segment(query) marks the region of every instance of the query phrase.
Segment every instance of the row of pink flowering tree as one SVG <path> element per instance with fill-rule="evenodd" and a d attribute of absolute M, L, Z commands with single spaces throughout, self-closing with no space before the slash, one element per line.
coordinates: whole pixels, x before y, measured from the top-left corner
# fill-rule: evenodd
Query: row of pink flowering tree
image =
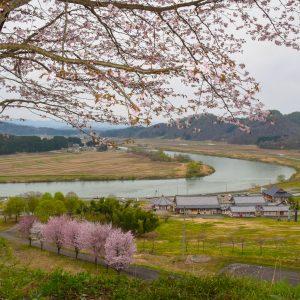
<path fill-rule="evenodd" d="M 32 241 L 39 242 L 42 250 L 44 246 L 44 243 L 53 244 L 57 247 L 57 252 L 59 255 L 63 247 L 74 249 L 76 260 L 81 251 L 85 250 L 92 254 L 94 259 L 96 265 L 99 258 L 103 258 L 108 266 L 113 267 L 118 273 L 131 263 L 136 249 L 134 238 L 131 232 L 123 232 L 118 228 L 114 228 L 109 224 L 94 223 L 84 220 L 72 219 L 66 216 L 51 217 L 47 223 L 42 223 L 35 217 L 30 215 L 22 217 L 18 225 L 18 229 L 22 236 L 27 238 L 31 247 Z"/>

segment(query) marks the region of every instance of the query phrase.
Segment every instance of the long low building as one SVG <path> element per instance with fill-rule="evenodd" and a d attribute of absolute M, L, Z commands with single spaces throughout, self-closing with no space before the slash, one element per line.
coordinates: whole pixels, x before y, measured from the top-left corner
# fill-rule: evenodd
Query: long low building
<path fill-rule="evenodd" d="M 233 217 L 255 217 L 256 215 L 256 207 L 254 206 L 241 206 L 243 207 L 237 206 L 231 206 L 230 209 L 229 215 Z"/>
<path fill-rule="evenodd" d="M 239 206 L 264 206 L 268 205 L 268 204 L 262 196 L 235 196 L 233 199 L 234 205 Z"/>
<path fill-rule="evenodd" d="M 264 206 L 262 209 L 262 210 L 261 214 L 266 217 L 288 217 L 289 211 L 289 206 L 284 205 L 274 206 L 276 205 L 272 205 L 268 206 Z"/>
<path fill-rule="evenodd" d="M 239 196 L 231 196 L 224 200 L 224 197 L 199 195 L 179 195 L 175 197 L 174 205 L 175 203 L 175 212 L 188 215 L 192 214 L 207 215 L 221 214 L 228 215 L 232 217 L 253 217 L 260 216 L 281 218 L 282 217 L 287 217 L 290 215 L 288 206 L 279 201 L 275 202 L 266 200 L 266 199 L 263 195 Z"/>
<path fill-rule="evenodd" d="M 175 210 L 177 213 L 186 214 L 198 214 L 207 215 L 218 214 L 222 213 L 220 205 L 217 196 L 176 196 L 175 199 Z"/>

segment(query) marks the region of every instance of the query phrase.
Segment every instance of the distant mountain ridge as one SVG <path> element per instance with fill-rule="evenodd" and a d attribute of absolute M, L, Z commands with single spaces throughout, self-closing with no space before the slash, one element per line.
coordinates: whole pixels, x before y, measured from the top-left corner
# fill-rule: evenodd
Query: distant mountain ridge
<path fill-rule="evenodd" d="M 14 120 L 14 119 L 7 123 L 25 126 L 29 126 L 41 128 L 50 128 L 62 130 L 75 130 L 72 126 L 61 121 L 49 120 L 39 119 L 35 120 L 27 119 L 22 121 L 17 119 Z M 107 123 L 100 123 L 92 122 L 91 124 L 93 128 L 93 130 L 101 131 L 108 130 L 119 129 L 127 127 L 128 126 L 120 125 L 114 125 Z"/>
<path fill-rule="evenodd" d="M 251 121 L 247 119 L 241 120 L 251 128 L 251 134 L 243 133 L 237 126 L 229 124 L 219 123 L 216 116 L 211 114 L 192 119 L 192 124 L 191 128 L 179 129 L 175 127 L 170 127 L 163 123 L 149 127 L 132 127 L 124 129 L 104 131 L 103 135 L 108 137 L 131 138 L 159 138 L 172 139 L 179 138 L 187 140 L 204 140 L 223 141 L 235 144 L 258 144 L 263 147 L 270 148 L 290 148 L 285 144 L 287 143 L 294 148 L 300 147 L 300 112 L 294 112 L 290 114 L 283 115 L 278 111 L 273 111 L 270 119 L 266 122 Z M 192 128 L 199 128 L 202 130 L 196 134 Z"/>
<path fill-rule="evenodd" d="M 64 124 L 51 121 L 38 121 L 32 120 L 24 121 L 18 121 L 16 120 L 11 122 L 0 122 L 0 134 L 4 134 L 20 136 L 77 136 L 83 134 L 79 130 L 75 129 L 70 126 L 64 126 Z M 112 130 L 120 127 L 116 125 L 104 124 L 95 124 L 95 127 L 93 127 L 93 130 L 100 132 L 108 130 Z"/>
<path fill-rule="evenodd" d="M 0 122 L 0 134 L 4 134 L 20 136 L 73 136 L 78 135 L 78 131 L 73 129 L 57 129 L 45 127 L 37 127 L 24 125 L 20 125 L 12 123 L 4 122 Z"/>
<path fill-rule="evenodd" d="M 130 127 L 118 129 L 105 130 L 106 124 L 96 126 L 95 130 L 99 132 L 102 136 L 120 138 L 156 138 L 194 140 L 199 141 L 203 140 L 222 141 L 235 144 L 255 144 L 265 148 L 283 148 L 300 149 L 300 112 L 295 112 L 284 115 L 277 111 L 272 111 L 272 115 L 268 122 L 263 122 L 251 121 L 247 119 L 241 120 L 251 128 L 251 134 L 247 134 L 239 130 L 237 126 L 229 124 L 218 123 L 216 116 L 211 114 L 192 119 L 192 126 L 184 129 L 178 129 L 175 127 L 169 127 L 166 123 L 162 123 L 148 127 Z M 77 136 L 81 134 L 78 130 L 65 128 L 54 128 L 30 126 L 5 122 L 0 122 L 0 133 L 4 134 L 24 136 Z M 201 132 L 195 133 L 193 128 L 200 128 Z"/>

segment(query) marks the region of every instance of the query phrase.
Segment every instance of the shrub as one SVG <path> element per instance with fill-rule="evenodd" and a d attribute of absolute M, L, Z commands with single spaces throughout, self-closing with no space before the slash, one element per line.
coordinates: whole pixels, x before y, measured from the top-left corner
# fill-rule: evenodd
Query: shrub
<path fill-rule="evenodd" d="M 193 177 L 201 176 L 201 168 L 202 164 L 203 163 L 199 162 L 192 161 L 187 164 L 186 177 L 190 178 Z"/>

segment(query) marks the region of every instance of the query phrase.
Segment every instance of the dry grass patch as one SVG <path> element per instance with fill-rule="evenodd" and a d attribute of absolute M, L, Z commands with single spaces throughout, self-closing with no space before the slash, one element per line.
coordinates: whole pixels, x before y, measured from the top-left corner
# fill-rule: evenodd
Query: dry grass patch
<path fill-rule="evenodd" d="M 17 264 L 21 266 L 25 266 L 34 269 L 39 269 L 49 271 L 53 271 L 59 269 L 69 272 L 73 273 L 88 272 L 92 274 L 97 274 L 106 272 L 106 269 L 101 266 L 96 266 L 90 263 L 78 260 L 61 255 L 59 256 L 54 253 L 46 251 L 42 251 L 38 248 L 26 246 L 14 241 L 8 241 L 9 245 L 13 250 L 13 254 Z"/>
<path fill-rule="evenodd" d="M 115 179 L 165 178 L 182 177 L 183 175 L 181 170 L 182 164 L 175 162 L 166 162 L 152 161 L 148 158 L 137 155 L 119 151 L 109 151 L 107 152 L 95 152 L 69 153 L 51 153 L 29 154 L 5 155 L 0 157 L 0 164 L 1 174 L 6 176 L 1 176 L 1 181 L 27 181 L 68 180 L 81 179 L 83 178 L 88 180 Z"/>

